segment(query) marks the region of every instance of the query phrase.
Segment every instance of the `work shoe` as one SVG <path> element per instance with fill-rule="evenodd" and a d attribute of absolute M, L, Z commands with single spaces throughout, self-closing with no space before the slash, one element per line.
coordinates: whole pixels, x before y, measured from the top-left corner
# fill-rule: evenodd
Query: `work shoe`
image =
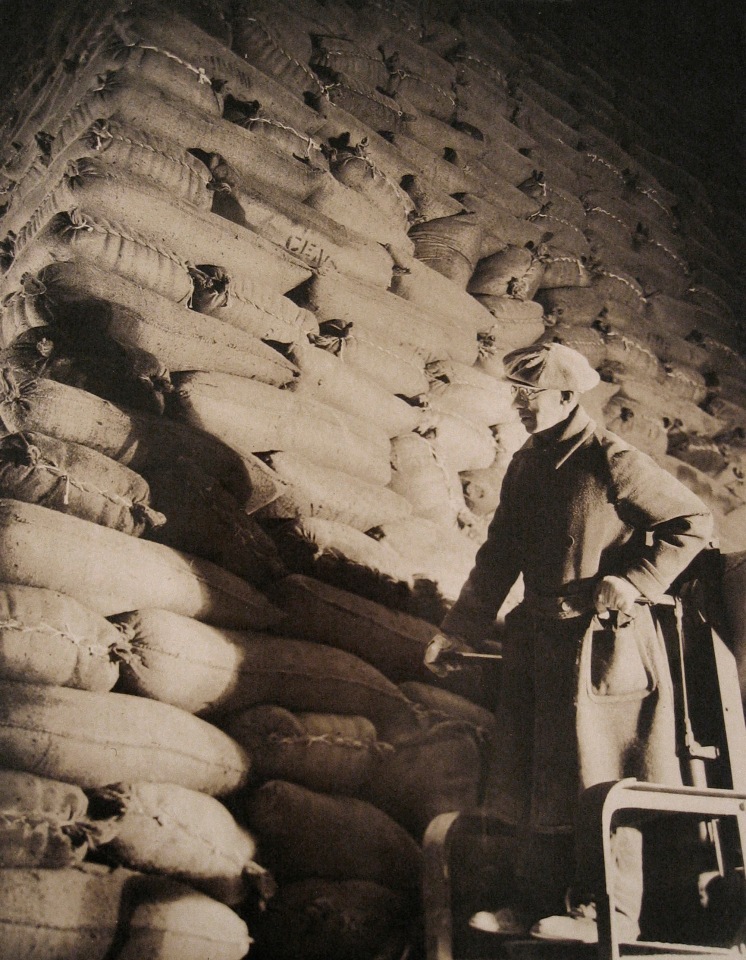
<path fill-rule="evenodd" d="M 511 936 L 523 936 L 527 935 L 531 926 L 531 921 L 524 910 L 517 907 L 506 906 L 495 911 L 480 911 L 474 914 L 469 920 L 469 926 L 473 929 L 494 935 Z"/>
<path fill-rule="evenodd" d="M 530 933 L 533 938 L 552 941 L 574 942 L 588 944 L 596 944 L 598 940 L 598 934 L 596 918 L 596 909 L 594 904 L 582 904 L 568 910 L 567 914 L 548 917 L 540 920 L 531 927 Z"/>

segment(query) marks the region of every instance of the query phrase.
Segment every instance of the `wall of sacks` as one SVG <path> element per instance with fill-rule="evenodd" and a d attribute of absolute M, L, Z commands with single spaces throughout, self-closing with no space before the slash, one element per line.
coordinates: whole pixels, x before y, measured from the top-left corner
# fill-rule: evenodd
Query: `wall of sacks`
<path fill-rule="evenodd" d="M 735 215 L 725 236 L 705 187 L 643 127 L 630 78 L 601 76 L 587 42 L 582 61 L 539 20 L 431 4 L 330 0 L 156 3 L 78 0 L 49 22 L 43 63 L 28 59 L 3 122 L 0 233 L 0 605 L 0 957 L 235 958 L 250 954 L 274 960 L 401 958 L 421 943 L 419 880 L 422 834 L 432 816 L 479 802 L 490 749 L 493 684 L 481 671 L 440 682 L 422 668 L 423 651 L 471 568 L 512 454 L 526 440 L 500 376 L 503 353 L 542 338 L 557 338 L 588 355 L 604 381 L 587 399 L 591 413 L 693 487 L 714 510 L 724 551 L 746 549 L 746 369 L 740 352 L 742 291 L 731 252 L 744 235 Z"/>

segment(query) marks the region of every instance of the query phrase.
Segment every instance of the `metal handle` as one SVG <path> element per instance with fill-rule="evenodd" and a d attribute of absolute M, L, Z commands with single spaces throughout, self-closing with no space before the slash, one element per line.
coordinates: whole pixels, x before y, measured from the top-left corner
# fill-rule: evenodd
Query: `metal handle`
<path fill-rule="evenodd" d="M 498 661 L 503 659 L 502 654 L 494 653 L 486 653 L 456 650 L 447 650 L 440 653 L 439 659 L 444 661 L 453 660 L 479 660 Z"/>

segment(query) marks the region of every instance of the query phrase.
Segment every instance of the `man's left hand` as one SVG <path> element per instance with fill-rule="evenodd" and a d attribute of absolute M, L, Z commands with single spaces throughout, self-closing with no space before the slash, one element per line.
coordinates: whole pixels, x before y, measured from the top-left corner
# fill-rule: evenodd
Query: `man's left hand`
<path fill-rule="evenodd" d="M 618 611 L 632 619 L 636 613 L 635 603 L 641 599 L 641 593 L 631 582 L 621 577 L 613 576 L 606 576 L 599 581 L 594 592 L 594 605 L 597 613 L 603 613 L 607 611 Z"/>

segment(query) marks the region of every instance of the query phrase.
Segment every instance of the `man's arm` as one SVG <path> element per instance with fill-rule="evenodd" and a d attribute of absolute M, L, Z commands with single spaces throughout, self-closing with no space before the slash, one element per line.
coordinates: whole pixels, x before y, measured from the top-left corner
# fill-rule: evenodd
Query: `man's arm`
<path fill-rule="evenodd" d="M 647 543 L 638 558 L 618 574 L 628 581 L 648 600 L 657 602 L 676 578 L 708 543 L 713 533 L 713 517 L 706 505 L 687 487 L 645 455 L 635 450 L 626 450 L 616 454 L 610 461 L 616 494 L 616 506 L 620 516 L 634 527 L 648 531 Z"/>
<path fill-rule="evenodd" d="M 515 467 L 513 462 L 507 472 L 502 486 L 500 503 L 490 523 L 486 540 L 477 552 L 474 566 L 455 603 L 442 622 L 441 627 L 444 633 L 461 638 L 478 650 L 488 641 L 495 639 L 495 620 L 497 613 L 521 571 L 521 562 L 517 543 L 514 539 L 510 514 L 511 491 L 514 486 Z"/>

